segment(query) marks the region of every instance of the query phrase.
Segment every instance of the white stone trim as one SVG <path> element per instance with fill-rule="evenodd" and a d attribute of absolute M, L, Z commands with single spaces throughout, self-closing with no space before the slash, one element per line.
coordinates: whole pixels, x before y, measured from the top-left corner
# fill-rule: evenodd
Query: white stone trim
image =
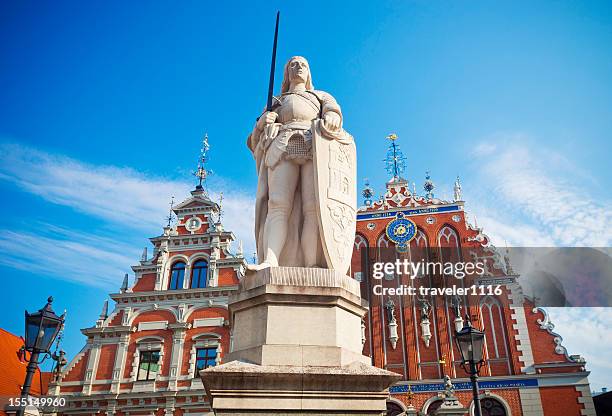
<path fill-rule="evenodd" d="M 144 336 L 137 340 L 136 341 L 136 347 L 132 359 L 132 370 L 130 374 L 130 380 L 136 384 L 141 350 L 142 351 L 160 350 L 159 369 L 153 382 L 158 380 L 162 374 L 164 352 L 163 339 L 159 337 L 148 337 Z M 137 382 L 145 382 L 141 380 Z"/>
<path fill-rule="evenodd" d="M 167 329 L 168 323 L 168 321 L 146 321 L 144 322 L 139 322 L 137 330 L 138 332 L 150 330 L 163 330 Z"/>
<path fill-rule="evenodd" d="M 441 393 L 436 394 L 438 395 L 433 396 L 426 400 L 422 407 L 421 411 L 426 414 L 430 405 L 434 402 L 439 400 L 443 400 Z"/>
<path fill-rule="evenodd" d="M 521 289 L 519 283 L 514 283 L 507 286 L 509 290 L 508 297 L 511 301 L 510 305 L 511 313 L 510 317 L 516 321 L 512 328 L 517 331 L 514 337 L 517 342 L 517 350 L 523 354 L 517 359 L 524 364 L 521 367 L 521 372 L 528 374 L 535 374 L 533 352 L 530 338 L 528 330 L 526 317 L 523 303 L 524 297 Z"/>
<path fill-rule="evenodd" d="M 173 340 L 170 363 L 169 379 L 168 390 L 177 390 L 178 386 L 178 379 L 180 375 L 180 372 L 182 361 L 183 352 L 185 336 L 186 334 L 185 329 L 178 329 L 174 330 L 173 335 Z"/>
<path fill-rule="evenodd" d="M 584 405 L 584 409 L 581 409 L 581 415 L 586 416 L 596 416 L 596 413 L 590 389 L 590 385 L 585 385 L 575 386 L 577 392 L 581 393 L 581 397 L 578 398 L 578 402 Z"/>
<path fill-rule="evenodd" d="M 177 322 L 179 320 L 178 311 L 174 306 L 176 303 L 175 301 L 163 303 L 155 303 L 141 308 L 135 307 L 133 308 L 128 321 L 127 326 L 131 326 L 135 319 L 141 315 L 147 312 L 163 310 L 171 313 L 174 317 Z"/>
<path fill-rule="evenodd" d="M 528 416 L 544 416 L 540 393 L 539 389 L 533 388 L 534 389 L 523 388 L 519 389 L 519 393 L 521 408 L 523 415 Z"/>
<path fill-rule="evenodd" d="M 85 354 L 90 348 L 90 344 L 86 343 L 84 347 L 75 356 L 64 368 L 62 372 L 62 378 L 68 374 L 76 365 L 83 358 Z M 63 382 L 62 385 L 64 384 Z"/>
<path fill-rule="evenodd" d="M 222 327 L 224 323 L 224 317 L 216 317 L 214 318 L 204 318 L 194 319 L 193 324 L 193 328 L 206 327 Z"/>
<path fill-rule="evenodd" d="M 113 393 L 118 393 L 120 389 L 120 384 L 123 377 L 123 373 L 125 369 L 128 348 L 129 346 L 129 335 L 122 335 L 116 349 L 115 357 L 115 361 L 113 366 L 112 381 L 110 391 Z"/>
<path fill-rule="evenodd" d="M 91 344 L 90 352 L 88 356 L 82 392 L 85 395 L 90 395 L 92 390 L 92 384 L 95 379 L 96 373 L 98 367 L 99 361 L 99 357 L 101 348 L 101 344 L 94 340 Z"/>
<path fill-rule="evenodd" d="M 216 358 L 216 365 L 219 365 L 220 361 L 221 351 L 221 335 L 214 333 L 203 333 L 192 337 L 193 343 L 190 353 L 189 368 L 188 374 L 191 379 L 195 377 L 196 351 L 198 348 L 217 347 Z"/>

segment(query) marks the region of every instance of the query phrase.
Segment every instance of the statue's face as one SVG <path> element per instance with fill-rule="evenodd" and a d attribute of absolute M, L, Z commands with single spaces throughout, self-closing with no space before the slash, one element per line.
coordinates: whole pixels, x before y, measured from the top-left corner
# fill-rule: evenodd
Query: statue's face
<path fill-rule="evenodd" d="M 308 63 L 303 59 L 297 58 L 292 60 L 289 64 L 289 77 L 291 82 L 307 82 L 309 76 L 309 72 Z"/>

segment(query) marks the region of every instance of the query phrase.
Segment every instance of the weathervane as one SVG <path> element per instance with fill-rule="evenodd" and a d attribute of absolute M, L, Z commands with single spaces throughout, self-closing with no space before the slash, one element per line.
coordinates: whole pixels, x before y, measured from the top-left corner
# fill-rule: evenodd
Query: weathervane
<path fill-rule="evenodd" d="M 219 205 L 218 203 L 219 208 L 218 221 L 216 222 L 221 223 L 223 212 L 223 192 L 220 192 Z"/>
<path fill-rule="evenodd" d="M 430 172 L 426 171 L 425 181 L 423 187 L 423 188 L 426 192 L 426 197 L 431 200 L 434 196 L 433 191 L 435 187 L 435 186 L 432 180 L 431 181 Z"/>
<path fill-rule="evenodd" d="M 199 182 L 195 189 L 204 190 L 203 184 L 206 180 L 208 176 L 213 174 L 212 170 L 206 169 L 206 163 L 208 159 L 207 154 L 210 148 L 208 141 L 208 136 L 206 133 L 203 139 L 197 170 L 193 173 L 199 180 Z"/>
<path fill-rule="evenodd" d="M 365 177 L 364 185 L 365 185 L 362 191 L 362 195 L 364 198 L 364 202 L 365 206 L 371 206 L 372 202 L 372 197 L 374 193 L 373 189 L 370 185 L 369 179 Z"/>
<path fill-rule="evenodd" d="M 387 172 L 393 175 L 393 180 L 396 181 L 401 178 L 401 174 L 405 171 L 406 165 L 405 163 L 406 159 L 395 141 L 396 141 L 398 137 L 394 132 L 386 137 L 391 143 L 388 148 L 387 154 L 384 160 L 386 167 Z"/>
<path fill-rule="evenodd" d="M 173 210 L 174 200 L 174 196 L 172 196 L 171 199 L 169 213 L 167 219 L 167 227 L 170 227 L 173 217 Z"/>

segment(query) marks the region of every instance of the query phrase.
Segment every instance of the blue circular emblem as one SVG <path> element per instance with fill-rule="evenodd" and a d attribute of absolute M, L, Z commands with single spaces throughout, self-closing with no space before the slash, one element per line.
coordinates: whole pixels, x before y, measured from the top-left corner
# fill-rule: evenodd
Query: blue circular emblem
<path fill-rule="evenodd" d="M 415 237 L 417 230 L 416 224 L 412 220 L 405 218 L 404 213 L 398 212 L 395 219 L 388 223 L 386 230 L 386 234 L 389 239 L 396 244 L 397 250 L 400 252 L 406 252 L 408 248 L 408 243 Z"/>

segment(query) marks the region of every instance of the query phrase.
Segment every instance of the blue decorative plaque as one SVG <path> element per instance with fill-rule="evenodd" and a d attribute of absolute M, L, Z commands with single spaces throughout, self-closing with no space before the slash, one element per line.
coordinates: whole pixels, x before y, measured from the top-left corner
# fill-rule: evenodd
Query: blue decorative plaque
<path fill-rule="evenodd" d="M 538 380 L 534 378 L 517 378 L 515 379 L 495 380 L 479 381 L 478 385 L 480 389 L 503 389 L 526 388 L 534 388 L 539 386 Z M 410 385 L 410 390 L 413 392 L 429 392 L 444 391 L 444 383 L 427 383 L 425 384 L 414 384 Z M 407 383 L 390 387 L 390 393 L 395 394 L 406 393 L 409 389 Z M 458 383 L 453 383 L 455 390 L 470 390 L 472 386 L 471 382 L 456 382 Z"/>
<path fill-rule="evenodd" d="M 386 230 L 386 234 L 389 239 L 396 244 L 397 250 L 399 252 L 406 252 L 408 248 L 408 243 L 415 237 L 417 230 L 416 224 L 410 219 L 406 218 L 402 212 L 398 212 L 395 219 L 388 223 Z"/>

